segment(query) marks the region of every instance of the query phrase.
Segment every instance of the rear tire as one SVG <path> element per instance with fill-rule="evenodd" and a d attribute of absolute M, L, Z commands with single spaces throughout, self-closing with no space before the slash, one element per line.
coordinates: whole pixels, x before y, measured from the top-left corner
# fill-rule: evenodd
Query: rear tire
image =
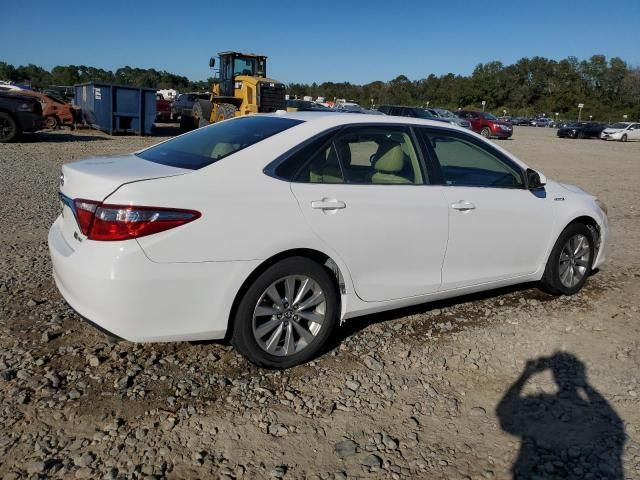
<path fill-rule="evenodd" d="M 210 124 L 212 105 L 210 101 L 205 99 L 197 99 L 193 106 L 192 111 L 192 115 L 193 121 L 195 128 L 199 128 L 207 126 Z"/>
<path fill-rule="evenodd" d="M 46 117 L 45 118 L 45 127 L 48 129 L 55 129 L 58 127 L 59 123 L 58 118 L 54 115 L 50 115 Z"/>
<path fill-rule="evenodd" d="M 628 139 L 626 134 L 623 134 L 620 140 L 622 142 L 627 142 Z"/>
<path fill-rule="evenodd" d="M 583 286 L 591 273 L 595 251 L 595 243 L 590 229 L 582 223 L 572 223 L 561 233 L 552 250 L 547 263 L 543 277 L 541 281 L 544 290 L 555 295 L 572 295 L 578 292 Z"/>
<path fill-rule="evenodd" d="M 488 139 L 491 137 L 491 130 L 487 127 L 483 127 L 480 132 L 480 135 Z"/>
<path fill-rule="evenodd" d="M 0 112 L 0 143 L 10 142 L 17 138 L 20 133 L 20 129 L 18 125 L 11 115 L 4 112 Z"/>
<path fill-rule="evenodd" d="M 585 137 L 585 133 L 581 131 L 579 131 L 577 135 L 577 138 L 580 139 L 584 139 Z"/>
<path fill-rule="evenodd" d="M 285 259 L 271 266 L 256 278 L 241 298 L 235 315 L 231 342 L 238 351 L 257 366 L 276 369 L 290 368 L 310 360 L 317 355 L 331 335 L 338 323 L 339 309 L 338 293 L 335 284 L 326 268 L 316 262 L 305 257 L 298 256 Z"/>

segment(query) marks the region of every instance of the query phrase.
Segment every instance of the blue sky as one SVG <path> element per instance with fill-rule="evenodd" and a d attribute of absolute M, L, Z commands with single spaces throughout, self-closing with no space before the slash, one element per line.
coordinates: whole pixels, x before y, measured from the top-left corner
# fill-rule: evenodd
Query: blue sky
<path fill-rule="evenodd" d="M 0 60 L 15 64 L 35 63 L 49 69 L 58 64 L 90 65 L 112 70 L 126 65 L 165 70 L 197 80 L 212 76 L 208 66 L 209 57 L 223 50 L 251 51 L 269 56 L 269 76 L 285 82 L 349 81 L 355 83 L 392 79 L 402 73 L 413 79 L 448 73 L 469 74 L 478 63 L 499 60 L 506 64 L 535 55 L 558 59 L 572 55 L 582 59 L 595 54 L 621 57 L 633 66 L 640 66 L 640 0 L 626 1 L 618 8 L 601 0 L 550 1 L 542 0 L 489 2 L 388 0 L 318 1 L 261 0 L 180 2 L 160 0 L 152 2 L 115 0 L 98 2 L 69 0 L 61 3 L 44 0 L 25 2 L 0 0 Z"/>

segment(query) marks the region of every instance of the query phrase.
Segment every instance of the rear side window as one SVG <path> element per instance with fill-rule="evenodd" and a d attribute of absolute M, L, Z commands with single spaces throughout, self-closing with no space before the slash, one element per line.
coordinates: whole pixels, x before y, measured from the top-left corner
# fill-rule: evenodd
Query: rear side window
<path fill-rule="evenodd" d="M 335 183 L 400 185 L 405 184 L 422 185 L 424 181 L 419 159 L 408 128 L 396 126 L 375 126 L 373 127 L 356 127 L 348 128 L 336 135 L 331 143 L 321 148 L 297 174 L 294 181 L 302 183 Z"/>
<path fill-rule="evenodd" d="M 169 166 L 196 170 L 207 166 L 232 154 L 303 122 L 294 119 L 263 116 L 246 116 L 205 127 L 152 147 L 137 154 L 142 159 Z"/>
<path fill-rule="evenodd" d="M 281 179 L 291 181 L 295 178 L 297 173 L 307 164 L 309 160 L 317 154 L 331 139 L 335 135 L 336 130 L 323 133 L 309 142 L 290 156 L 276 167 L 274 171 L 275 175 Z"/>

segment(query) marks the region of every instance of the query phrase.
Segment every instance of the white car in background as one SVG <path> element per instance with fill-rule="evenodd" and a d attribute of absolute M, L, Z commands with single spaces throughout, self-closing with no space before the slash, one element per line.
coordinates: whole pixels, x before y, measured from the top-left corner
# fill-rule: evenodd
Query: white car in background
<path fill-rule="evenodd" d="M 604 140 L 615 140 L 625 142 L 629 140 L 640 140 L 640 123 L 624 122 L 619 122 L 613 124 L 605 129 L 601 133 L 600 138 Z"/>
<path fill-rule="evenodd" d="M 285 368 L 304 362 L 318 354 L 336 326 L 353 317 L 524 282 L 540 281 L 547 290 L 557 294 L 575 294 L 604 259 L 609 231 L 605 207 L 594 197 L 576 187 L 549 181 L 500 147 L 467 130 L 447 123 L 413 118 L 340 113 L 300 112 L 237 117 L 180 136 L 132 154 L 92 158 L 63 165 L 60 181 L 62 212 L 50 229 L 48 240 L 56 284 L 66 300 L 79 314 L 116 335 L 132 341 L 167 341 L 229 338 L 236 348 L 258 366 Z"/>

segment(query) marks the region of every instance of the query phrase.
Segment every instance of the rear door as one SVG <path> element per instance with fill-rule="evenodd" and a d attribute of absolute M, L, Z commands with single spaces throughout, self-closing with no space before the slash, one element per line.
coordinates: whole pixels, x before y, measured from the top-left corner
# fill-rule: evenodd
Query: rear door
<path fill-rule="evenodd" d="M 347 127 L 315 152 L 300 160 L 305 166 L 296 174 L 291 187 L 306 220 L 314 232 L 338 254 L 348 267 L 358 296 L 365 301 L 381 301 L 421 295 L 437 291 L 441 283 L 441 268 L 448 237 L 448 214 L 442 186 L 429 185 L 429 177 L 424 168 L 411 130 L 402 125 Z"/>
<path fill-rule="evenodd" d="M 524 175 L 520 167 L 485 142 L 464 133 L 432 129 L 420 129 L 425 141 L 425 145 L 440 167 L 449 214 L 449 236 L 447 250 L 443 266 L 443 290 L 452 289 L 488 283 L 534 273 L 545 260 L 544 256 L 550 241 L 550 235 L 554 221 L 552 202 L 544 190 L 530 191 L 525 188 Z"/>

